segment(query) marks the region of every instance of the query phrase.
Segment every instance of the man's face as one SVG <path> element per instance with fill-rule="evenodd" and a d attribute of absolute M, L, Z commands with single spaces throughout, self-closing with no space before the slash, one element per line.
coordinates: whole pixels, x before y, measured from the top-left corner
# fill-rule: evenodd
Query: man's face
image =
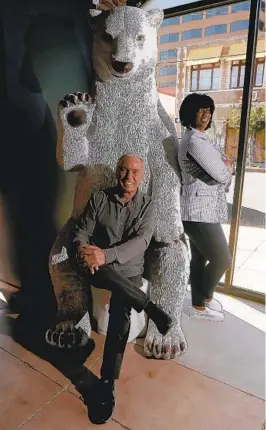
<path fill-rule="evenodd" d="M 132 156 L 125 156 L 120 162 L 117 169 L 117 176 L 118 182 L 124 192 L 129 193 L 133 193 L 137 192 L 137 190 L 140 184 L 144 174 L 144 166 L 142 161 L 138 157 Z"/>

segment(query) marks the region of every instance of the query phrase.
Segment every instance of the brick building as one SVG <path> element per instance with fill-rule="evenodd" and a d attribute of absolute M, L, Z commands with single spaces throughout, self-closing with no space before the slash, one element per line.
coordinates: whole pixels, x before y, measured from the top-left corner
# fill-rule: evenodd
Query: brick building
<path fill-rule="evenodd" d="M 242 91 L 244 79 L 245 63 L 245 58 L 247 43 L 250 1 L 245 1 L 233 5 L 225 6 L 187 15 L 165 19 L 158 33 L 159 57 L 157 72 L 157 83 L 159 89 L 165 89 L 176 97 L 176 111 L 177 131 L 181 135 L 181 129 L 178 120 L 179 106 L 186 95 L 192 92 L 202 92 L 207 93 L 214 99 L 216 107 L 215 118 L 215 134 L 224 141 L 226 132 L 225 127 L 225 120 L 233 105 L 240 105 L 242 98 Z M 261 1 L 261 5 L 256 60 L 256 66 L 253 96 L 253 103 L 260 105 L 265 102 L 265 10 L 265 2 Z"/>

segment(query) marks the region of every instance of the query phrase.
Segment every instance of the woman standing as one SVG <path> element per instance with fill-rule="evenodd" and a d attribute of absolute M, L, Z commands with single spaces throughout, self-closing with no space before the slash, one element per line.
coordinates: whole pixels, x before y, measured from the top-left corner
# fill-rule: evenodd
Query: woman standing
<path fill-rule="evenodd" d="M 213 321 L 223 321 L 224 317 L 221 304 L 213 298 L 214 289 L 225 272 L 231 266 L 231 257 L 226 239 L 221 226 L 221 222 L 226 222 L 228 217 L 225 190 L 230 184 L 232 173 L 231 164 L 206 134 L 206 130 L 211 126 L 212 118 L 215 108 L 213 99 L 207 95 L 194 93 L 187 96 L 180 107 L 180 118 L 182 125 L 187 128 L 180 143 L 178 158 L 181 170 L 182 181 L 181 204 L 182 218 L 185 232 L 189 238 L 191 250 L 191 269 L 190 278 L 191 282 L 192 304 L 190 316 Z"/>

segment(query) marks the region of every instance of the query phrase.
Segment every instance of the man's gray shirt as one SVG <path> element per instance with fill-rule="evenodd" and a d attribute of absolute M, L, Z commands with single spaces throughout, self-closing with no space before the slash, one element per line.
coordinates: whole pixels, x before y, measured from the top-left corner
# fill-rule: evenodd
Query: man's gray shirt
<path fill-rule="evenodd" d="M 75 245 L 84 244 L 95 245 L 102 249 L 106 255 L 106 263 L 125 276 L 130 277 L 143 273 L 144 259 L 145 251 L 149 244 L 155 228 L 156 212 L 151 197 L 138 191 L 131 201 L 124 203 L 122 202 L 119 196 L 117 187 L 93 193 L 75 227 L 73 241 Z"/>

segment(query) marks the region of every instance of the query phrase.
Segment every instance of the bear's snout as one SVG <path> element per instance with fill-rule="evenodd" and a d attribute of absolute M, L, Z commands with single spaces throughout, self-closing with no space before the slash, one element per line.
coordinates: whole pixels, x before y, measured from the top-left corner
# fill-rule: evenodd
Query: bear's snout
<path fill-rule="evenodd" d="M 129 72 L 133 69 L 133 63 L 129 62 L 125 62 L 115 61 L 116 60 L 112 61 L 112 68 L 118 73 L 125 74 Z"/>

